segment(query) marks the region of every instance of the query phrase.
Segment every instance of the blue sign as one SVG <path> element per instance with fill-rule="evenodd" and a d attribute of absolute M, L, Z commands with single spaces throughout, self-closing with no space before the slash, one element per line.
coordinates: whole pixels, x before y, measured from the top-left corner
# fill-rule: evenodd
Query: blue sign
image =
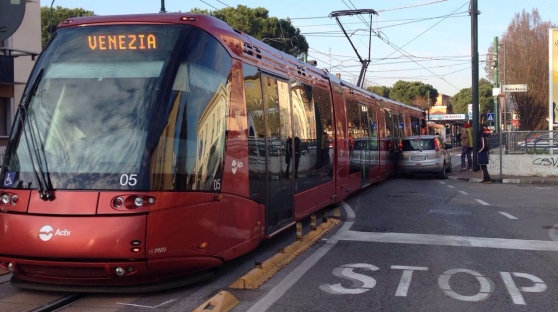
<path fill-rule="evenodd" d="M 494 122 L 494 113 L 487 113 L 487 121 L 492 122 Z"/>
<path fill-rule="evenodd" d="M 12 187 L 14 186 L 15 176 L 15 172 L 6 172 L 4 181 L 3 186 L 6 187 Z"/>

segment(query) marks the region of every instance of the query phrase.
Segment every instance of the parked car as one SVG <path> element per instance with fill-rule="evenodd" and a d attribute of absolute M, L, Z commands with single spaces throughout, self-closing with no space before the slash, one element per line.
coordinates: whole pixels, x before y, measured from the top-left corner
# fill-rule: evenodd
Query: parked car
<path fill-rule="evenodd" d="M 425 174 L 436 174 L 439 179 L 446 179 L 446 172 L 452 172 L 451 156 L 448 150 L 452 146 L 449 144 L 445 144 L 443 140 L 437 135 L 417 135 L 408 137 L 402 140 L 402 143 L 398 169 L 400 175 Z"/>
<path fill-rule="evenodd" d="M 517 143 L 517 149 L 523 151 L 527 152 L 540 153 L 547 153 L 552 148 L 553 152 L 558 152 L 558 138 L 557 133 L 554 133 L 552 140 L 548 134 L 536 135 L 525 141 L 521 141 Z"/>

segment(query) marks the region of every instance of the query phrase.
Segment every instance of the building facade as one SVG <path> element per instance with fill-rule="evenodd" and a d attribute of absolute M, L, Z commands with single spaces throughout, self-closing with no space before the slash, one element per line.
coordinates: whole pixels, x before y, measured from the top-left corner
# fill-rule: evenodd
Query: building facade
<path fill-rule="evenodd" d="M 2 73 L 0 81 L 0 162 L 3 162 L 4 153 L 17 107 L 21 99 L 26 82 L 35 63 L 35 60 L 41 50 L 41 17 L 39 0 L 9 0 L 13 2 L 25 1 L 25 13 L 22 22 L 13 35 L 5 40 L 0 40 L 0 70 Z"/>

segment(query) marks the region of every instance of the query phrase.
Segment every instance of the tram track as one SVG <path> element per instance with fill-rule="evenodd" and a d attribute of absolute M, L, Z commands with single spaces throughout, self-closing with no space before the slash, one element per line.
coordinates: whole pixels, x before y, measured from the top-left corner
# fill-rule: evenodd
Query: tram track
<path fill-rule="evenodd" d="M 72 294 L 69 294 L 62 297 L 56 300 L 51 302 L 31 311 L 34 312 L 49 312 L 58 311 L 63 308 L 68 306 L 73 303 L 78 301 L 87 296 L 87 294 L 85 293 L 76 293 Z"/>

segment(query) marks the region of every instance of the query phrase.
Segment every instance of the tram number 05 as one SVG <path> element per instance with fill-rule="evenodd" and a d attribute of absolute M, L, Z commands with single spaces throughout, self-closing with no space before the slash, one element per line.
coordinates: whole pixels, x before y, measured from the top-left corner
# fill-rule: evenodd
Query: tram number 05
<path fill-rule="evenodd" d="M 123 186 L 127 186 L 127 185 L 131 186 L 135 186 L 137 183 L 137 174 L 122 174 L 120 178 L 120 184 Z"/>

